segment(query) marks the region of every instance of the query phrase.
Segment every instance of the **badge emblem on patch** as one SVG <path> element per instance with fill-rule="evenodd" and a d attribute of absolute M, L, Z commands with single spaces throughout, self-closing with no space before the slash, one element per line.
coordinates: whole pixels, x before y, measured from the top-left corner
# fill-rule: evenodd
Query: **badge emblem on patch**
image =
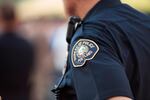
<path fill-rule="evenodd" d="M 99 50 L 99 48 L 97 44 L 93 41 L 88 39 L 80 39 L 74 46 L 72 50 L 71 58 L 73 66 L 76 67 L 81 67 L 87 62 L 85 61 L 92 60 L 93 59 Z"/>

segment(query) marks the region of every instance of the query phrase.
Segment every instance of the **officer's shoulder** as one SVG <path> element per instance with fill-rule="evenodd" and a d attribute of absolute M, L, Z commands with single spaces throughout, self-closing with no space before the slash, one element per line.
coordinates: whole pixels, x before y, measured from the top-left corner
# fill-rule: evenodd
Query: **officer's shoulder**
<path fill-rule="evenodd" d="M 143 13 L 142 13 L 139 11 L 126 4 L 122 4 L 122 5 L 114 7 L 115 8 L 109 8 L 102 11 L 96 12 L 96 14 L 91 17 L 88 21 L 88 22 L 92 22 L 93 24 L 93 22 L 101 24 L 99 23 L 105 23 L 105 25 L 108 23 L 112 23 L 121 22 L 133 20 L 149 21 L 150 21 L 150 17 L 147 15 Z"/>

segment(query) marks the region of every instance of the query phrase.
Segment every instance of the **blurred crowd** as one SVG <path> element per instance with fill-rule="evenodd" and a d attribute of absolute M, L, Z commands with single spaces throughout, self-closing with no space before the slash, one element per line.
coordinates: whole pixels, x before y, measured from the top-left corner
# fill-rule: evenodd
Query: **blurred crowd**
<path fill-rule="evenodd" d="M 15 7 L 11 2 L 5 2 L 0 5 L 0 96 L 2 96 L 2 100 L 54 100 L 54 96 L 51 92 L 52 87 L 53 89 L 54 84 L 61 75 L 66 58 L 67 44 L 65 41 L 67 25 L 65 24 L 66 20 L 62 18 L 56 18 L 42 17 L 23 21 L 19 19 L 16 12 Z"/>

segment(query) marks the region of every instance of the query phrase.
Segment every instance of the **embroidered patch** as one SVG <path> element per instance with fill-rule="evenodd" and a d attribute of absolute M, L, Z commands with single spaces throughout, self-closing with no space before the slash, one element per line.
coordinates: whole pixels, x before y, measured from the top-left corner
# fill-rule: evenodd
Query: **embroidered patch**
<path fill-rule="evenodd" d="M 95 56 L 99 50 L 99 48 L 97 44 L 93 41 L 88 39 L 80 39 L 74 46 L 72 50 L 71 58 L 73 66 L 76 67 L 81 67 L 85 64 L 87 60 L 92 60 Z"/>

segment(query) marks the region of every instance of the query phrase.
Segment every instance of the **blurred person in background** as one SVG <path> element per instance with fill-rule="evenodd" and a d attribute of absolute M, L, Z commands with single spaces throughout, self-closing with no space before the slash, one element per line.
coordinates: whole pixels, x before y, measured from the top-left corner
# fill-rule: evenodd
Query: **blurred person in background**
<path fill-rule="evenodd" d="M 29 100 L 30 90 L 31 85 L 29 79 L 31 72 L 33 68 L 34 62 L 34 49 L 32 44 L 19 35 L 20 34 L 17 30 L 18 21 L 14 6 L 13 4 L 9 2 L 4 2 L 6 3 L 1 4 L 0 9 L 0 53 L 0 95 L 2 98 L 2 100 Z"/>
<path fill-rule="evenodd" d="M 35 67 L 32 80 L 33 80 L 33 86 L 31 96 L 31 100 L 49 100 L 47 99 L 49 94 L 47 92 L 49 87 L 48 87 L 51 82 L 51 78 L 52 79 L 50 75 L 50 71 L 52 71 L 51 66 L 51 62 L 52 60 L 50 56 L 51 55 L 48 47 L 48 40 L 45 38 L 46 37 L 41 34 L 44 33 L 39 31 L 36 35 L 33 40 L 35 45 L 36 51 L 36 56 Z"/>
<path fill-rule="evenodd" d="M 51 96 L 50 95 L 50 90 L 49 90 L 51 82 L 52 82 L 52 77 L 51 72 L 53 71 L 52 64 L 51 50 L 49 48 L 48 39 L 49 41 L 49 36 L 46 35 L 46 33 L 49 33 L 49 29 L 51 28 L 49 24 L 47 24 L 51 22 L 49 22 L 49 18 L 44 18 L 40 17 L 39 19 L 33 22 L 30 28 L 32 36 L 32 40 L 35 46 L 36 55 L 35 60 L 35 65 L 32 78 L 33 85 L 31 93 L 31 100 L 53 100 Z"/>
<path fill-rule="evenodd" d="M 57 30 L 58 26 L 60 26 L 63 22 L 64 24 L 64 20 L 63 20 L 59 18 L 52 17 L 54 18 L 52 18 L 40 16 L 41 17 L 35 18 L 31 19 L 33 20 L 28 20 L 23 26 L 24 32 L 23 36 L 24 36 L 32 41 L 34 44 L 36 55 L 34 70 L 32 74 L 32 78 L 31 79 L 33 83 L 33 85 L 31 93 L 31 100 L 54 100 L 54 96 L 53 95 L 50 91 L 51 85 L 52 87 L 53 79 L 52 81 L 55 72 L 53 72 L 54 67 L 53 64 L 53 53 L 51 48 L 54 48 L 50 46 L 49 45 L 49 41 L 51 41 L 51 36 L 54 37 L 51 35 L 54 31 L 54 35 L 55 34 L 54 30 Z M 51 42 L 50 45 L 52 45 Z M 63 71 L 59 72 L 62 73 L 62 72 Z"/>

